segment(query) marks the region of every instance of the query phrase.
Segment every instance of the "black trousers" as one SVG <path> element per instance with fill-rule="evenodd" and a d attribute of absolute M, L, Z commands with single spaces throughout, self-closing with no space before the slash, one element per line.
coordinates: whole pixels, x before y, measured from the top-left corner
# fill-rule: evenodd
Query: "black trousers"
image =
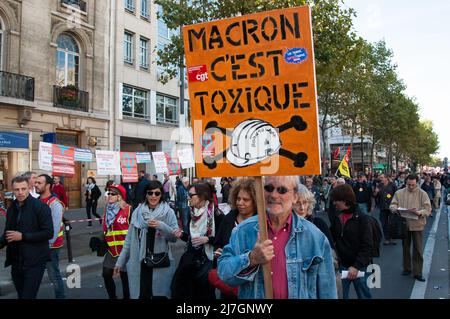
<path fill-rule="evenodd" d="M 102 274 L 107 292 L 109 297 L 109 299 L 117 299 L 116 290 L 116 286 L 114 282 L 113 275 L 113 269 L 109 268 L 103 267 L 103 271 Z M 128 278 L 127 274 L 128 273 L 120 271 L 120 276 L 122 283 L 123 299 L 130 299 L 130 296 Z"/>
<path fill-rule="evenodd" d="M 86 210 L 88 219 L 91 219 L 92 217 L 91 212 L 97 218 L 101 218 L 101 217 L 97 212 L 97 203 L 96 199 L 95 201 L 91 199 L 87 199 L 86 202 Z M 93 223 L 90 221 L 87 223 L 90 225 Z M 101 220 L 100 221 L 101 223 Z"/>
<path fill-rule="evenodd" d="M 39 289 L 45 270 L 46 265 L 47 264 L 43 263 L 36 266 L 29 268 L 24 269 L 21 265 L 12 265 L 11 274 L 14 285 L 18 295 L 18 299 L 36 299 Z"/>

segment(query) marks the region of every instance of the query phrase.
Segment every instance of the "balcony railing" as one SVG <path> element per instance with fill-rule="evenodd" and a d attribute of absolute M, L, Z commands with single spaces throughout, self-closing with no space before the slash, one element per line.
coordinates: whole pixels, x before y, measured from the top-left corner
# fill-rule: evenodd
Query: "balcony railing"
<path fill-rule="evenodd" d="M 89 100 L 89 96 L 88 92 L 82 91 L 75 87 L 71 86 L 62 87 L 58 86 L 54 86 L 54 97 L 53 99 L 55 107 L 59 107 L 69 109 L 86 112 L 88 112 L 89 108 L 88 102 Z"/>
<path fill-rule="evenodd" d="M 86 2 L 82 0 L 61 0 L 61 3 L 63 3 L 70 6 L 77 7 L 78 7 L 78 9 L 84 12 L 86 12 Z"/>
<path fill-rule="evenodd" d="M 10 97 L 19 99 L 23 99 L 29 101 L 34 101 L 34 78 L 23 75 L 0 71 L 0 96 Z"/>

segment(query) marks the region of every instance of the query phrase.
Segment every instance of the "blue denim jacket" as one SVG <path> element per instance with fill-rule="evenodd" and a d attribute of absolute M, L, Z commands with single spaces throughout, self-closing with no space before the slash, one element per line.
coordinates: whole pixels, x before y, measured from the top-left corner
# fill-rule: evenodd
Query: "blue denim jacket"
<path fill-rule="evenodd" d="M 286 257 L 286 267 L 288 283 L 288 293 L 289 299 L 337 299 L 337 294 L 335 273 L 331 249 L 327 238 L 316 226 L 293 213 L 291 233 L 285 249 Z M 259 229 L 258 216 L 253 216 L 240 224 L 233 230 L 229 244 L 225 246 L 218 262 L 218 276 L 227 284 L 233 286 L 239 286 L 238 298 L 243 299 L 263 299 L 265 295 L 264 291 L 262 267 L 258 266 L 257 270 L 245 275 L 240 274 L 250 265 L 249 254 L 256 242 Z"/>

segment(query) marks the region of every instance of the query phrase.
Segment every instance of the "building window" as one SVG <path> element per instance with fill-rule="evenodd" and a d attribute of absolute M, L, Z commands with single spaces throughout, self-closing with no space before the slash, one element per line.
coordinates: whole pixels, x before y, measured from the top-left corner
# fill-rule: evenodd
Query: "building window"
<path fill-rule="evenodd" d="M 122 115 L 136 118 L 149 119 L 148 100 L 148 92 L 143 90 L 138 89 L 127 85 L 123 85 L 122 98 Z"/>
<path fill-rule="evenodd" d="M 147 70 L 149 66 L 149 60 L 148 43 L 149 43 L 148 39 L 141 37 L 140 40 L 140 67 Z"/>
<path fill-rule="evenodd" d="M 133 64 L 133 34 L 126 31 L 124 33 L 124 62 L 129 64 Z"/>
<path fill-rule="evenodd" d="M 135 7 L 134 4 L 134 0 L 124 0 L 124 7 L 127 11 L 134 12 Z"/>
<path fill-rule="evenodd" d="M 80 10 L 84 12 L 86 12 L 86 1 L 80 0 L 61 0 L 61 3 L 63 3 L 67 5 L 71 6 Z"/>
<path fill-rule="evenodd" d="M 148 20 L 149 19 L 148 6 L 148 0 L 141 0 L 141 17 L 143 17 L 143 18 Z"/>
<path fill-rule="evenodd" d="M 62 34 L 57 38 L 56 69 L 56 85 L 61 86 L 73 85 L 79 88 L 79 48 L 75 40 L 70 36 L 66 34 Z"/>
<path fill-rule="evenodd" d="M 177 100 L 174 98 L 158 94 L 157 93 L 156 100 L 156 109 L 157 119 L 156 117 L 157 122 L 162 123 L 178 124 L 178 115 Z"/>

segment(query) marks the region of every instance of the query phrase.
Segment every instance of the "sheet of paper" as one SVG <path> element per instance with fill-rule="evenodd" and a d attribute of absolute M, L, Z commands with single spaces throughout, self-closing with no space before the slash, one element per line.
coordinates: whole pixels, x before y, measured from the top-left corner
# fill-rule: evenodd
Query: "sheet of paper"
<path fill-rule="evenodd" d="M 398 210 L 398 211 L 402 217 L 410 219 L 414 219 L 416 220 L 418 219 L 418 215 L 417 215 L 413 212 L 410 211 L 410 209 L 406 209 L 406 208 L 399 207 Z"/>
<path fill-rule="evenodd" d="M 346 279 L 348 276 L 348 271 L 345 270 L 341 272 L 341 279 Z M 365 274 L 365 272 L 359 271 L 357 277 L 358 278 L 363 278 Z"/>

